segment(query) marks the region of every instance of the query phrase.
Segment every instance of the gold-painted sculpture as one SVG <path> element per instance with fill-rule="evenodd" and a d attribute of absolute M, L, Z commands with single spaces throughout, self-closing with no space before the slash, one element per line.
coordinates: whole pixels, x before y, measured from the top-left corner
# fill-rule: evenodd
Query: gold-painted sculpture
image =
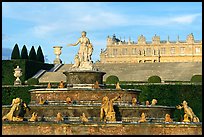
<path fill-rule="evenodd" d="M 134 98 L 132 100 L 132 106 L 135 106 L 137 102 L 137 100 L 138 99 Z"/>
<path fill-rule="evenodd" d="M 39 104 L 42 105 L 46 102 L 44 100 L 43 97 L 40 97 L 40 99 Z"/>
<path fill-rule="evenodd" d="M 145 113 L 142 113 L 141 116 L 140 120 L 138 122 L 140 123 L 148 121 L 146 119 Z"/>
<path fill-rule="evenodd" d="M 149 106 L 150 104 L 148 100 L 145 102 L 146 106 Z"/>
<path fill-rule="evenodd" d="M 99 87 L 100 89 L 99 84 L 97 80 L 93 86 L 94 89 L 99 89 Z"/>
<path fill-rule="evenodd" d="M 64 88 L 64 84 L 63 81 L 61 81 L 58 87 L 59 88 Z"/>
<path fill-rule="evenodd" d="M 116 86 L 116 90 L 120 90 L 121 88 L 119 82 L 117 82 Z"/>
<path fill-rule="evenodd" d="M 66 103 L 69 104 L 71 104 L 72 101 L 70 97 L 67 97 L 66 99 Z"/>
<path fill-rule="evenodd" d="M 113 102 L 119 98 L 121 98 L 121 96 L 119 96 L 109 100 L 109 99 L 107 96 L 103 97 L 102 102 L 102 104 L 100 114 L 100 120 L 103 121 L 103 120 L 106 121 L 116 121 L 114 108 L 113 107 Z"/>
<path fill-rule="evenodd" d="M 184 114 L 184 118 L 183 122 L 190 122 L 189 118 L 187 114 Z"/>
<path fill-rule="evenodd" d="M 57 114 L 56 121 L 59 122 L 64 120 L 64 119 L 61 113 L 58 112 Z"/>
<path fill-rule="evenodd" d="M 82 113 L 82 117 L 81 115 L 80 118 L 81 122 L 86 123 L 84 122 L 88 122 L 88 119 L 85 115 L 85 113 Z"/>
<path fill-rule="evenodd" d="M 34 122 L 38 121 L 38 116 L 37 118 L 38 114 L 35 112 L 33 112 L 32 116 L 29 120 L 29 121 Z"/>
<path fill-rule="evenodd" d="M 49 82 L 47 86 L 47 88 L 51 88 L 51 83 Z"/>
<path fill-rule="evenodd" d="M 156 105 L 157 101 L 156 99 L 153 99 L 151 105 Z"/>
<path fill-rule="evenodd" d="M 173 122 L 173 120 L 171 119 L 169 114 L 167 114 L 166 113 L 164 122 Z"/>
<path fill-rule="evenodd" d="M 182 104 L 181 102 L 182 106 L 179 105 L 175 107 L 178 109 L 182 109 L 183 107 L 184 111 L 184 112 L 189 119 L 190 117 L 190 121 L 193 122 L 199 122 L 199 118 L 195 115 L 191 108 L 188 106 L 186 101 L 184 100 Z M 184 119 L 187 120 L 187 119 L 188 118 Z"/>
<path fill-rule="evenodd" d="M 24 120 L 24 116 L 28 108 L 29 112 L 30 110 L 30 109 L 23 100 L 19 98 L 16 98 L 12 100 L 11 108 L 9 112 L 9 113 L 4 116 L 3 116 L 2 120 L 5 121 L 5 120 L 12 121 L 22 121 Z"/>

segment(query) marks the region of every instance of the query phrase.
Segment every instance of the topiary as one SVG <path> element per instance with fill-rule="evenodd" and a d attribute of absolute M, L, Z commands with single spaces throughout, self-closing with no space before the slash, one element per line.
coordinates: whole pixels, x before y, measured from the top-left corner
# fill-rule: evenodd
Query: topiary
<path fill-rule="evenodd" d="M 44 56 L 40 45 L 37 50 L 37 61 L 44 63 Z"/>
<path fill-rule="evenodd" d="M 11 59 L 20 59 L 20 53 L 19 49 L 18 44 L 15 44 L 15 45 L 12 52 L 11 57 Z"/>
<path fill-rule="evenodd" d="M 33 45 L 29 53 L 29 60 L 37 61 L 37 56 Z"/>
<path fill-rule="evenodd" d="M 119 82 L 119 78 L 118 77 L 114 75 L 110 75 L 110 76 L 106 78 L 106 84 L 117 84 L 115 83 Z"/>
<path fill-rule="evenodd" d="M 191 82 L 191 83 L 200 82 L 202 82 L 202 75 L 194 75 L 193 77 L 192 75 Z"/>
<path fill-rule="evenodd" d="M 39 80 L 36 78 L 31 78 L 27 80 L 27 84 L 30 85 L 35 85 L 39 84 Z"/>
<path fill-rule="evenodd" d="M 155 75 L 156 76 L 150 76 L 148 79 L 148 83 L 161 83 L 161 78 L 160 77 Z"/>
<path fill-rule="evenodd" d="M 28 59 L 28 54 L 26 46 L 24 45 L 21 51 L 21 59 Z"/>

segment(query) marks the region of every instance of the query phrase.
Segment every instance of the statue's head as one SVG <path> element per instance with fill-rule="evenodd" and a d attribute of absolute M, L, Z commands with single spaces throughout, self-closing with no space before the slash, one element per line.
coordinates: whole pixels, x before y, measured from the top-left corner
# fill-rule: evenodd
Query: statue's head
<path fill-rule="evenodd" d="M 86 36 L 86 31 L 82 31 L 82 36 Z"/>

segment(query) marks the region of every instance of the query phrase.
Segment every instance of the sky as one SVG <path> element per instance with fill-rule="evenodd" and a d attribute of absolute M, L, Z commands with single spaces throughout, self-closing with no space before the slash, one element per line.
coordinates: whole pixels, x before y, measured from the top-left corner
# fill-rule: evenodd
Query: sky
<path fill-rule="evenodd" d="M 2 59 L 9 59 L 13 48 L 16 43 L 18 44 L 20 51 L 25 44 L 28 50 L 29 51 L 33 45 L 37 51 L 38 46 L 40 45 L 43 51 L 47 63 L 53 63 L 55 56 L 53 46 L 62 46 L 62 53 L 60 57 L 63 63 L 68 64 L 74 62 L 74 56 L 76 55 L 80 45 L 76 46 L 67 46 L 68 44 L 75 43 L 81 36 L 81 31 L 86 31 L 88 37 L 93 45 L 94 50 L 93 52 L 92 59 L 94 62 L 100 59 L 100 50 L 106 48 L 106 42 L 107 36 L 113 36 L 114 33 L 117 38 L 128 41 L 129 37 L 136 42 L 140 35 L 144 35 L 147 41 L 151 41 L 153 36 L 156 35 L 160 36 L 161 40 L 167 40 L 168 35 L 171 41 L 176 41 L 179 34 L 180 40 L 185 40 L 188 34 L 193 33 L 195 40 L 202 40 L 202 2 L 2 2 Z"/>

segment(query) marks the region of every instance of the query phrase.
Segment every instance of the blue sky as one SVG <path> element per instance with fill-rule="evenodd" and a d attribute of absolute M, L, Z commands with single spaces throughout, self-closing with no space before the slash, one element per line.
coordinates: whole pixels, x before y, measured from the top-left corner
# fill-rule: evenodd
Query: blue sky
<path fill-rule="evenodd" d="M 108 35 L 112 36 L 114 33 L 118 38 L 120 37 L 126 40 L 130 37 L 132 41 L 137 41 L 138 36 L 142 34 L 145 36 L 147 41 L 151 41 L 152 37 L 156 34 L 160 36 L 161 40 L 167 40 L 168 35 L 172 41 L 177 39 L 178 34 L 181 41 L 182 40 L 186 40 L 186 36 L 191 33 L 193 33 L 196 40 L 202 40 L 202 2 L 2 2 L 2 58 L 7 59 L 16 42 L 21 50 L 24 44 L 29 51 L 32 45 L 36 50 L 39 45 L 41 46 L 48 63 L 52 63 L 55 58 L 53 46 L 63 46 L 61 57 L 63 63 L 72 63 L 75 55 L 80 47 L 68 47 L 66 44 L 75 43 L 80 36 L 82 31 L 87 31 L 87 35 L 94 47 L 92 58 L 95 61 L 100 59 L 100 50 L 106 48 L 106 39 Z"/>

